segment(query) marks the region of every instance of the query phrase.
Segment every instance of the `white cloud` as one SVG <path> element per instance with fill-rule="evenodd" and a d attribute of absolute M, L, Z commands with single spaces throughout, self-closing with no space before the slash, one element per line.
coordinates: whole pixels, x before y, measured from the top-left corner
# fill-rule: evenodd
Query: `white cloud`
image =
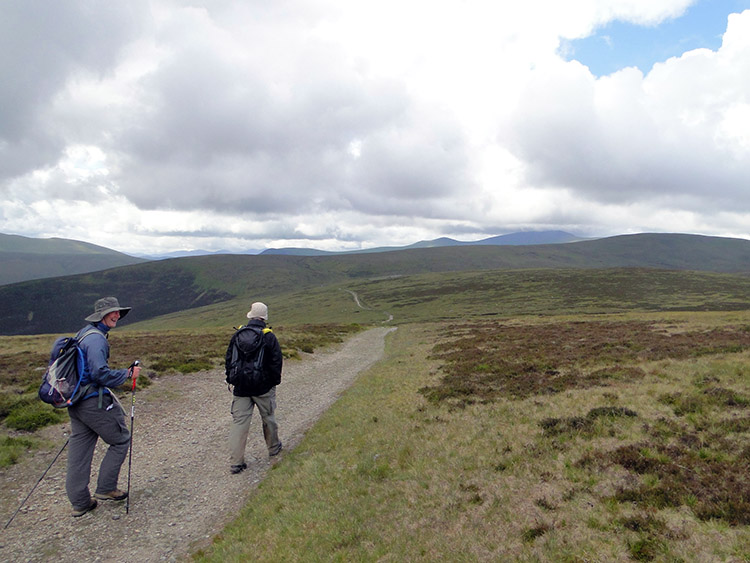
<path fill-rule="evenodd" d="M 743 119 L 750 85 L 750 50 L 745 38 L 750 32 L 750 11 L 732 18 L 722 48 L 717 51 L 697 50 L 655 65 L 645 78 L 637 69 L 626 69 L 598 80 L 577 63 L 555 62 L 529 80 L 513 125 L 518 156 L 528 163 L 529 181 L 534 184 L 566 187 L 588 199 L 601 202 L 684 201 L 692 211 L 730 205 L 735 209 L 750 210 L 750 194 L 744 189 L 742 178 L 750 177 L 750 161 L 745 132 L 740 128 L 728 124 Z"/>
<path fill-rule="evenodd" d="M 194 248 L 238 250 L 266 245 L 340 248 L 400 244 L 446 235 L 473 238 L 524 228 L 564 228 L 585 234 L 608 231 L 701 229 L 708 233 L 739 233 L 749 203 L 745 188 L 748 166 L 750 11 L 732 16 L 720 51 L 693 51 L 656 65 L 646 77 L 633 68 L 597 79 L 581 64 L 560 59 L 560 40 L 583 37 L 614 18 L 650 25 L 681 15 L 692 0 L 537 0 L 528 2 L 387 0 L 244 2 L 236 0 L 178 2 L 158 0 L 113 5 L 71 1 L 60 5 L 14 0 L 5 4 L 0 26 L 0 69 L 7 78 L 0 87 L 0 232 L 77 238 L 132 252 Z"/>

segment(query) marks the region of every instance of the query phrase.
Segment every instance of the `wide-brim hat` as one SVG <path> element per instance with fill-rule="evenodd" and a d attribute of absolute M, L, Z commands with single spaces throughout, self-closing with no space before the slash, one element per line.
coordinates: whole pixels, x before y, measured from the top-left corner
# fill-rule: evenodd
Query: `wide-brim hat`
<path fill-rule="evenodd" d="M 131 307 L 121 307 L 116 297 L 105 297 L 96 301 L 94 307 L 94 313 L 93 313 L 85 318 L 86 321 L 95 322 L 99 322 L 108 314 L 115 311 L 120 311 L 120 318 L 123 318 L 131 309 Z"/>

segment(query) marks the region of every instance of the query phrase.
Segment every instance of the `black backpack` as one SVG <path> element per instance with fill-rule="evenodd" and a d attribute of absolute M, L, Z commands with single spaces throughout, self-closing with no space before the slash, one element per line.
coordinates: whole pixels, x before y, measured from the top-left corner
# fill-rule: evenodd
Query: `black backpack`
<path fill-rule="evenodd" d="M 264 334 L 271 331 L 271 329 L 252 326 L 246 326 L 239 328 L 232 338 L 231 345 L 231 357 L 229 371 L 226 377 L 226 381 L 229 385 L 247 387 L 256 387 L 262 385 L 264 381 L 263 364 L 264 353 L 263 338 Z"/>
<path fill-rule="evenodd" d="M 91 334 L 100 331 L 92 329 L 82 334 L 80 338 L 72 337 L 60 337 L 55 340 L 52 347 L 49 363 L 38 392 L 39 398 L 44 402 L 50 404 L 56 408 L 66 408 L 71 406 L 88 391 L 90 385 L 83 381 L 83 377 L 85 366 L 85 356 L 78 343 Z"/>

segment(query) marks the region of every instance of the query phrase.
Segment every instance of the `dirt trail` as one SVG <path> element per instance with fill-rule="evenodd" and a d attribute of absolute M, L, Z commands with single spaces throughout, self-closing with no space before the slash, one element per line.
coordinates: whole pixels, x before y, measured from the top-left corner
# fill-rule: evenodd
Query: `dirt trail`
<path fill-rule="evenodd" d="M 259 416 L 254 412 L 247 450 L 248 470 L 238 475 L 230 475 L 227 444 L 231 418 L 229 411 L 231 396 L 223 382 L 223 370 L 160 378 L 144 392 L 136 394 L 130 511 L 125 515 L 125 503 L 107 502 L 80 518 L 72 518 L 64 489 L 67 448 L 6 531 L 0 528 L 0 562 L 59 560 L 64 561 L 175 561 L 207 542 L 236 514 L 271 466 L 261 434 Z M 356 335 L 330 350 L 285 363 L 281 384 L 277 389 L 277 417 L 285 452 L 295 447 L 316 420 L 351 383 L 356 376 L 382 358 L 385 335 L 394 328 L 375 328 Z M 0 492 L 2 527 L 43 473 L 67 437 L 68 424 L 45 431 L 56 445 L 52 450 L 37 453 L 33 458 L 1 471 Z M 99 447 L 95 456 L 91 482 L 94 487 L 96 474 L 104 449 Z M 120 489 L 127 487 L 127 460 L 120 474 Z M 128 422 L 130 418 L 130 395 L 123 401 Z M 275 463 L 283 463 L 283 453 Z"/>

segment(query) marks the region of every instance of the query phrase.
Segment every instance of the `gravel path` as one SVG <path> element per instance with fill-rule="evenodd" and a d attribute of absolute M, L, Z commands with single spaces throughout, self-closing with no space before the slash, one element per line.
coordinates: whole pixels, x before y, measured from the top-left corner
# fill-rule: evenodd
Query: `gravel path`
<path fill-rule="evenodd" d="M 80 518 L 72 518 L 64 489 L 67 447 L 7 530 L 0 529 L 0 562 L 34 561 L 175 561 L 206 543 L 233 518 L 271 466 L 261 434 L 259 416 L 254 413 L 246 455 L 249 468 L 239 475 L 229 475 L 228 449 L 231 395 L 223 382 L 223 371 L 163 377 L 136 397 L 129 515 L 125 513 L 125 502 L 101 502 L 98 508 Z M 277 390 L 277 418 L 285 452 L 295 447 L 317 419 L 351 383 L 357 375 L 383 357 L 385 335 L 394 328 L 375 328 L 358 334 L 330 350 L 285 363 L 281 383 Z M 1 471 L 0 492 L 2 527 L 43 473 L 67 437 L 68 424 L 45 430 L 56 449 L 38 453 L 31 459 Z M 104 449 L 99 447 L 95 456 L 91 484 L 95 486 L 96 474 Z M 120 474 L 120 489 L 127 488 L 127 459 Z M 130 394 L 122 401 L 130 424 Z M 283 452 L 274 463 L 283 462 Z"/>

